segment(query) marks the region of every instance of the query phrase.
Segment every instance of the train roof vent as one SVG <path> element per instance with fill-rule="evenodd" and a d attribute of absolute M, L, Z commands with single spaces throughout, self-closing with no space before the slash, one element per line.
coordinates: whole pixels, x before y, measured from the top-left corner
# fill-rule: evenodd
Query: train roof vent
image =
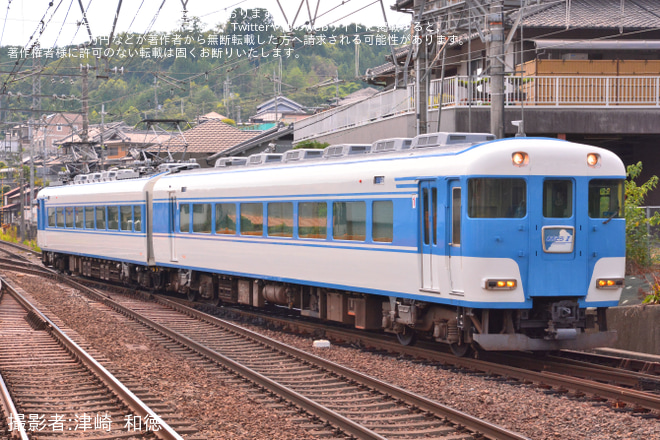
<path fill-rule="evenodd" d="M 324 150 L 318 149 L 293 149 L 285 152 L 282 161 L 286 163 L 296 161 L 316 159 L 323 157 Z"/>
<path fill-rule="evenodd" d="M 134 178 L 138 178 L 139 176 L 139 172 L 135 170 L 131 169 L 120 169 L 115 172 L 116 174 L 116 178 L 117 180 Z"/>
<path fill-rule="evenodd" d="M 166 163 L 160 164 L 157 168 L 158 172 L 162 172 L 170 170 L 173 172 L 177 172 L 179 171 L 200 168 L 199 164 L 195 162 L 177 162 L 175 163 Z"/>
<path fill-rule="evenodd" d="M 221 167 L 240 166 L 244 165 L 248 162 L 246 157 L 224 157 L 218 159 L 215 163 L 215 167 Z"/>
<path fill-rule="evenodd" d="M 495 140 L 495 136 L 489 133 L 456 133 L 440 132 L 420 135 L 412 139 L 411 148 L 415 149 L 435 147 L 440 147 L 458 144 L 475 144 Z"/>
<path fill-rule="evenodd" d="M 248 156 L 247 165 L 250 166 L 272 163 L 282 162 L 282 154 L 276 153 L 259 153 Z"/>
<path fill-rule="evenodd" d="M 76 175 L 73 180 L 73 184 L 81 184 L 87 182 L 88 178 L 88 175 L 84 174 L 78 174 L 80 175 Z"/>
<path fill-rule="evenodd" d="M 377 141 L 372 144 L 371 152 L 374 153 L 405 150 L 410 148 L 412 140 L 412 138 L 390 138 Z"/>
<path fill-rule="evenodd" d="M 370 152 L 371 148 L 371 144 L 338 144 L 336 145 L 332 145 L 325 148 L 323 154 L 323 158 L 330 158 L 343 157 L 353 155 L 365 154 Z"/>

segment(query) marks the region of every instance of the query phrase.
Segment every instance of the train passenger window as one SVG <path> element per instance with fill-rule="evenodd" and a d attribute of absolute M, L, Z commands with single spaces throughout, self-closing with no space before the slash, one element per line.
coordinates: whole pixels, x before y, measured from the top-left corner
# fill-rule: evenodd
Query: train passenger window
<path fill-rule="evenodd" d="M 193 204 L 193 226 L 193 232 L 202 233 L 211 233 L 212 217 L 212 204 Z"/>
<path fill-rule="evenodd" d="M 333 205 L 333 239 L 363 241 L 366 239 L 366 202 L 335 202 Z"/>
<path fill-rule="evenodd" d="M 617 179 L 596 179 L 589 182 L 589 216 L 592 218 L 621 218 L 625 215 L 623 213 L 624 201 L 624 181 Z"/>
<path fill-rule="evenodd" d="M 134 206 L 134 231 L 137 232 L 142 232 L 142 206 Z"/>
<path fill-rule="evenodd" d="M 102 229 L 102 230 L 106 229 L 106 213 L 105 206 L 96 206 L 96 229 Z"/>
<path fill-rule="evenodd" d="M 573 195 L 573 182 L 570 180 L 545 180 L 543 188 L 543 216 L 547 218 L 568 218 L 572 217 Z"/>
<path fill-rule="evenodd" d="M 179 221 L 180 228 L 180 232 L 190 232 L 190 204 L 181 204 L 180 207 L 180 223 Z"/>
<path fill-rule="evenodd" d="M 308 238 L 325 239 L 327 236 L 327 204 L 324 202 L 303 202 L 298 204 L 298 238 Z"/>
<path fill-rule="evenodd" d="M 76 207 L 74 212 L 75 222 L 75 227 L 78 228 L 83 228 L 83 217 L 84 211 L 83 213 L 84 208 L 82 207 Z"/>
<path fill-rule="evenodd" d="M 132 225 L 133 221 L 132 216 L 132 206 L 120 206 L 119 211 L 120 209 L 120 230 L 125 231 L 132 231 Z"/>
<path fill-rule="evenodd" d="M 64 214 L 64 208 L 63 208 L 59 207 L 61 208 L 56 208 L 56 213 L 57 227 L 62 227 L 62 229 L 65 225 Z"/>
<path fill-rule="evenodd" d="M 107 220 L 108 230 L 119 230 L 119 206 L 107 206 L 107 213 L 108 215 Z"/>
<path fill-rule="evenodd" d="M 372 207 L 372 238 L 374 242 L 393 242 L 393 201 L 374 201 Z"/>
<path fill-rule="evenodd" d="M 246 235 L 259 236 L 263 235 L 263 205 L 260 203 L 242 203 L 240 206 L 240 235 Z"/>
<path fill-rule="evenodd" d="M 54 208 L 49 208 L 47 209 L 48 217 L 48 226 L 53 227 L 57 226 L 56 225 L 56 209 Z"/>
<path fill-rule="evenodd" d="M 267 230 L 269 236 L 292 237 L 293 235 L 293 203 L 269 203 L 267 208 L 268 210 Z"/>
<path fill-rule="evenodd" d="M 73 228 L 74 224 L 74 216 L 73 207 L 66 207 L 65 210 L 66 227 L 69 228 Z"/>
<path fill-rule="evenodd" d="M 94 208 L 92 207 L 86 207 L 84 208 L 85 228 L 88 229 L 94 229 Z"/>
<path fill-rule="evenodd" d="M 526 180 L 518 178 L 475 178 L 468 181 L 468 216 L 471 218 L 523 218 L 526 214 Z"/>
<path fill-rule="evenodd" d="M 217 234 L 236 234 L 236 204 L 222 203 L 224 204 L 216 204 L 215 210 L 216 210 L 215 230 Z"/>

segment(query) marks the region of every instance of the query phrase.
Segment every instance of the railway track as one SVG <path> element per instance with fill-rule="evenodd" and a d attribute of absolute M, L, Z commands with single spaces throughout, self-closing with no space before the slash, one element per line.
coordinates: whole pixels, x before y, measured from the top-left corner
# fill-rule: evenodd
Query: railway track
<path fill-rule="evenodd" d="M 144 438 L 183 439 L 165 421 L 108 372 L 102 365 L 65 334 L 50 320 L 32 305 L 21 290 L 10 285 L 5 280 L 0 298 L 0 368 L 7 393 L 3 393 L 3 405 L 8 422 L 7 430 L 23 439 L 27 439 L 28 435 L 43 438 L 67 438 L 84 436 L 84 438 Z"/>
<path fill-rule="evenodd" d="M 184 347 L 255 383 L 260 387 L 292 403 L 351 436 L 367 439 L 400 438 L 437 438 L 468 439 L 484 437 L 495 439 L 520 439 L 524 437 L 440 404 L 280 343 L 164 298 L 157 298 L 148 302 L 114 294 L 111 299 L 95 293 L 97 299 Z"/>

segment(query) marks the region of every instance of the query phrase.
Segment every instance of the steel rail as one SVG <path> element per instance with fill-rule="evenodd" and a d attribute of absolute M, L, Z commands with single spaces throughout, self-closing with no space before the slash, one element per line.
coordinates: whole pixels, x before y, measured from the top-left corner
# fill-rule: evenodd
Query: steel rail
<path fill-rule="evenodd" d="M 519 434 L 439 403 L 427 398 L 350 369 L 265 336 L 212 316 L 173 301 L 160 297 L 155 297 L 156 301 L 209 323 L 227 328 L 234 332 L 256 340 L 264 344 L 277 349 L 284 353 L 301 359 L 320 368 L 330 371 L 338 375 L 373 388 L 396 399 L 402 400 L 424 411 L 443 416 L 475 433 L 483 435 L 490 439 L 507 440 L 520 440 L 528 438 Z"/>
<path fill-rule="evenodd" d="M 363 426 L 337 413 L 245 366 L 215 351 L 208 348 L 181 334 L 159 324 L 120 304 L 97 291 L 72 280 L 67 280 L 68 284 L 88 294 L 109 307 L 164 335 L 178 343 L 223 366 L 295 404 L 312 414 L 317 416 L 347 433 L 361 439 L 386 440 L 386 438 Z"/>
<path fill-rule="evenodd" d="M 8 419 L 15 420 L 14 424 L 9 423 L 7 419 L 7 425 L 13 438 L 17 436 L 19 440 L 29 440 L 29 439 L 22 423 L 19 423 L 19 415 L 2 375 L 0 373 L 0 396 L 4 412 Z M 0 301 L 3 295 L 2 280 L 0 277 Z M 12 429 L 14 425 L 16 429 Z"/>
<path fill-rule="evenodd" d="M 3 280 L 3 284 L 9 294 L 13 296 L 26 310 L 31 311 L 43 322 L 47 330 L 71 353 L 91 371 L 99 377 L 108 388 L 121 398 L 124 403 L 137 415 L 143 418 L 147 416 L 153 420 L 161 428 L 153 431 L 154 435 L 163 440 L 184 440 L 181 436 L 144 403 L 119 381 L 106 369 L 94 359 L 83 349 L 63 332 L 56 325 L 31 303 L 14 287 L 5 280 Z"/>

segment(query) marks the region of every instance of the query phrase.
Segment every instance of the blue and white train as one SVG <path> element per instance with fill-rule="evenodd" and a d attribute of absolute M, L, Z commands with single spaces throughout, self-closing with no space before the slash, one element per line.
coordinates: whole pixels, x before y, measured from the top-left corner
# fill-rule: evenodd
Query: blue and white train
<path fill-rule="evenodd" d="M 396 334 L 402 343 L 410 343 L 418 336 L 449 344 L 457 355 L 474 345 L 487 350 L 549 350 L 609 345 L 617 336 L 606 328 L 605 309 L 618 304 L 625 271 L 624 165 L 614 153 L 600 148 L 553 139 L 520 138 L 464 143 L 471 135 L 437 134 L 416 137 L 408 150 L 286 163 L 163 172 L 149 177 L 43 188 L 38 195 L 39 213 L 38 245 L 42 248 L 44 263 L 76 274 L 177 292 L 219 303 L 288 306 L 303 315 Z"/>

